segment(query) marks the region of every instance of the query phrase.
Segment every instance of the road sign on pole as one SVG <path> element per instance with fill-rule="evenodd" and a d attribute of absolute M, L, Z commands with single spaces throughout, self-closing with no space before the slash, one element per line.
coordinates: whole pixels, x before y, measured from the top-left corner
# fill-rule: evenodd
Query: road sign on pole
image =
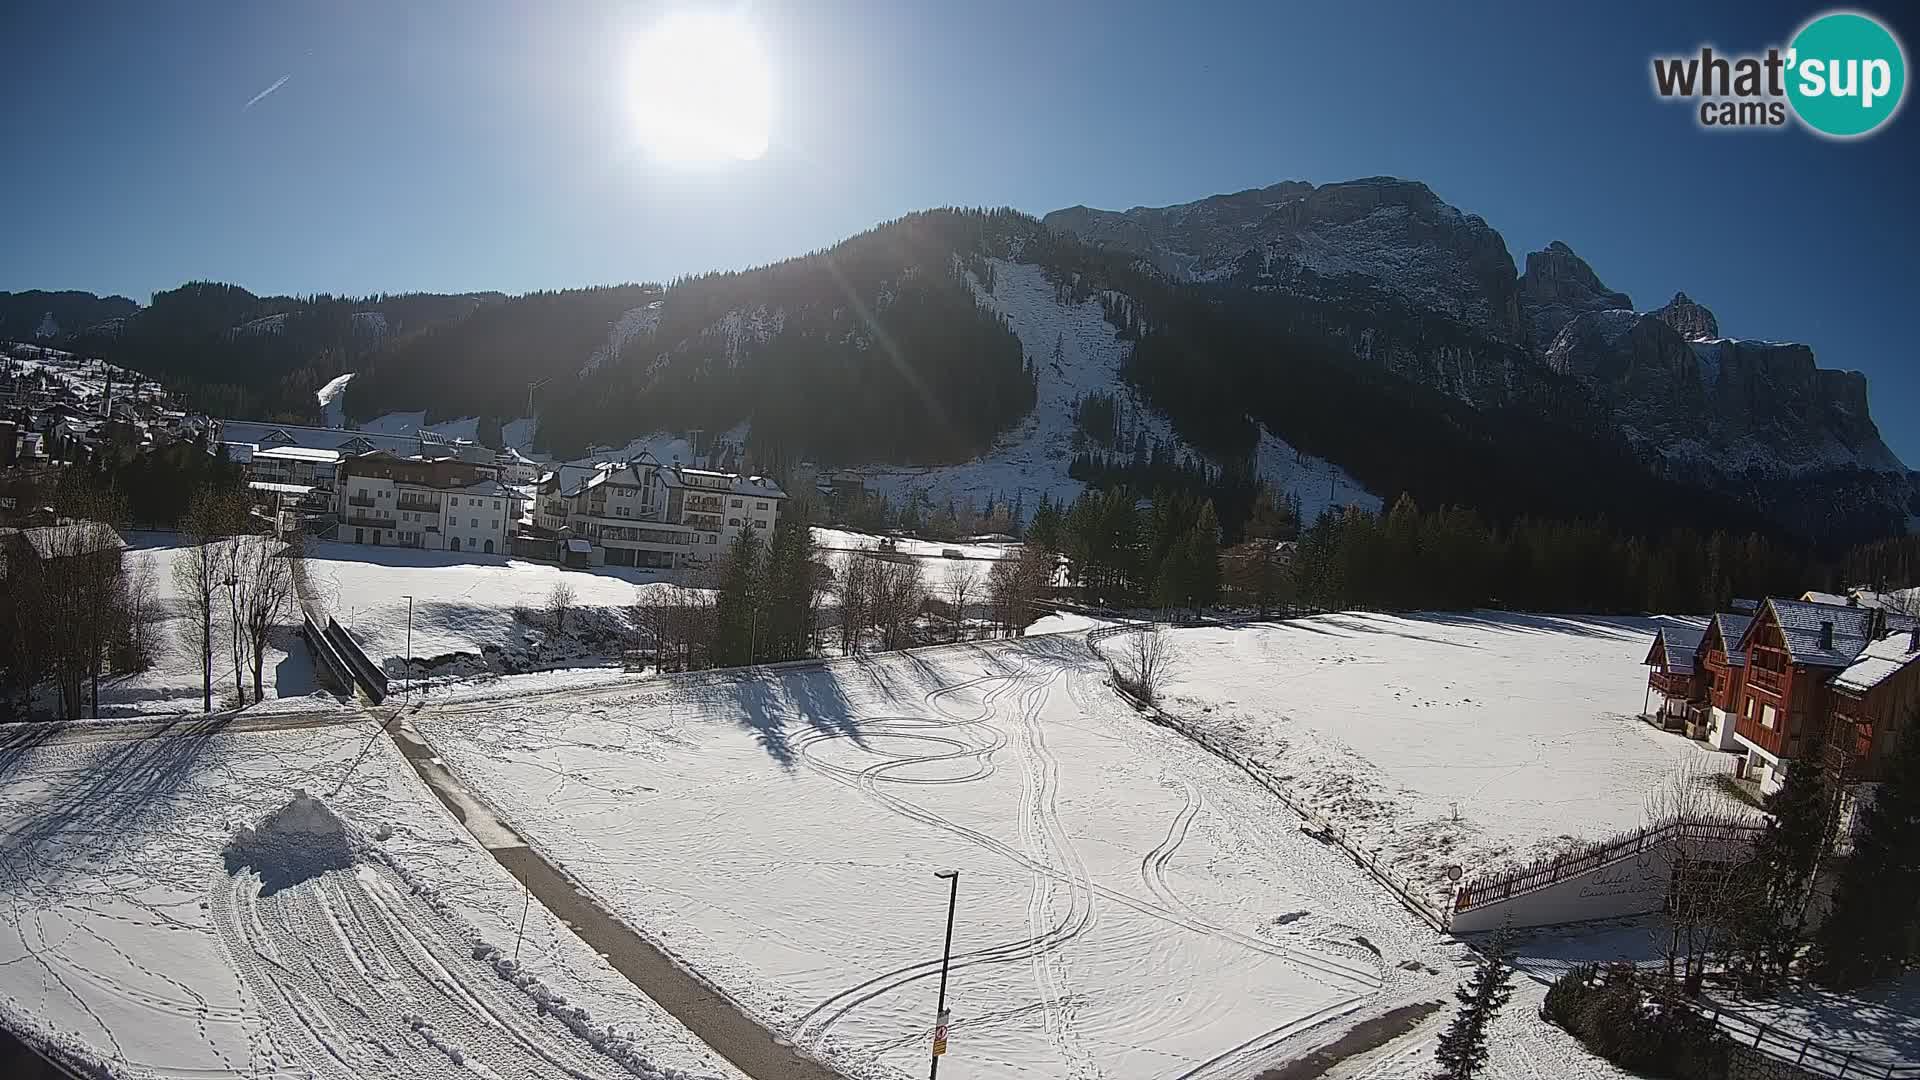
<path fill-rule="evenodd" d="M 933 1037 L 932 1048 L 933 1057 L 943 1056 L 947 1052 L 948 1030 L 950 1010 L 942 1010 L 939 1014 Z"/>

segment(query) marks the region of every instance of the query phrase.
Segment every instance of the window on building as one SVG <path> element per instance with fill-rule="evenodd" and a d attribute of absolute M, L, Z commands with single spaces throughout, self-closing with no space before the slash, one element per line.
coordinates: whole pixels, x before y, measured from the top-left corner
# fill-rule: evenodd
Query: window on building
<path fill-rule="evenodd" d="M 478 529 L 478 518 L 470 519 L 470 528 Z"/>
<path fill-rule="evenodd" d="M 711 545 L 716 543 L 716 536 L 712 534 L 708 534 L 705 539 L 707 544 Z"/>
<path fill-rule="evenodd" d="M 1761 722 L 1762 726 L 1769 729 L 1773 729 L 1776 725 L 1777 715 L 1777 711 L 1775 706 L 1769 704 L 1761 707 Z"/>
<path fill-rule="evenodd" d="M 739 498 L 735 498 L 731 500 L 731 507 L 736 508 L 741 508 L 744 504 L 743 500 Z"/>
<path fill-rule="evenodd" d="M 496 499 L 492 501 L 492 509 L 497 511 L 501 509 L 501 504 L 500 500 Z"/>
<path fill-rule="evenodd" d="M 741 524 L 741 519 L 737 518 L 728 518 L 728 525 L 731 527 L 739 527 Z"/>
<path fill-rule="evenodd" d="M 498 519 L 493 519 L 491 522 L 491 528 L 496 531 L 500 528 L 500 523 Z"/>
<path fill-rule="evenodd" d="M 766 510 L 769 504 L 765 501 L 758 501 L 756 504 L 756 509 L 761 510 Z"/>

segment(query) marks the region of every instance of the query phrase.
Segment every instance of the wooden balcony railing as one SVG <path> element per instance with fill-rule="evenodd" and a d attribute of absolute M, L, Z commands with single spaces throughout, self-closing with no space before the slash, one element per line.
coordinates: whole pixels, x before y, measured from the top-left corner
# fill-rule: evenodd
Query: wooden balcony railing
<path fill-rule="evenodd" d="M 1783 691 L 1787 676 L 1785 671 L 1776 671 L 1762 667 L 1749 666 L 1747 676 L 1747 684 L 1779 696 Z"/>
<path fill-rule="evenodd" d="M 1666 672 L 1654 671 L 1649 674 L 1649 685 L 1656 691 L 1669 697 L 1686 698 L 1692 694 L 1695 684 L 1694 676 Z"/>

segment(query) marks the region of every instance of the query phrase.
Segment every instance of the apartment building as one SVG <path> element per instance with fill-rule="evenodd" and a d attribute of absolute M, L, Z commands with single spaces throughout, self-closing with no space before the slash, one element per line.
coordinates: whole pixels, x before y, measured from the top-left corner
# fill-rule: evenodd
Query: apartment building
<path fill-rule="evenodd" d="M 495 467 L 454 458 L 398 457 L 387 451 L 377 450 L 340 460 L 335 495 L 339 522 L 336 538 L 345 542 L 489 554 L 508 554 L 519 516 L 521 495 L 500 481 Z"/>
<path fill-rule="evenodd" d="M 770 537 L 787 494 L 770 479 L 659 462 L 645 455 L 631 461 L 560 467 L 540 479 L 531 520 L 540 538 L 554 541 L 565 558 L 569 553 L 591 564 L 668 569 L 704 564 L 718 558 L 744 531 Z"/>

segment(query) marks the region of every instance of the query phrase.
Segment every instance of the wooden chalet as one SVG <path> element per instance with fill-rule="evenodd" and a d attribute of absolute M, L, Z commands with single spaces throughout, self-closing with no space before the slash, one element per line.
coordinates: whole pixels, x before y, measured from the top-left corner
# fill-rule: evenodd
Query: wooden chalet
<path fill-rule="evenodd" d="M 1891 633 L 1910 633 L 1916 620 L 1875 609 L 1774 598 L 1763 603 L 1736 648 L 1745 652 L 1745 684 L 1735 718 L 1734 741 L 1748 753 L 1748 775 L 1758 774 L 1763 792 L 1778 790 L 1790 763 L 1812 753 L 1826 758 L 1835 706 L 1843 694 L 1832 684 L 1870 649 Z M 1869 743 L 1870 750 L 1885 733 L 1890 722 L 1905 722 L 1894 717 L 1880 720 L 1880 732 Z M 1872 724 L 1863 693 L 1855 714 Z M 1848 681 L 1846 686 L 1865 686 L 1865 677 Z"/>
<path fill-rule="evenodd" d="M 1696 729 L 1703 733 L 1707 724 L 1711 683 L 1699 657 L 1705 633 L 1703 628 L 1678 624 L 1664 627 L 1657 632 L 1644 663 L 1652 669 L 1649 675 L 1649 699 L 1657 695 L 1658 703 L 1643 714 L 1648 721 L 1668 730 L 1687 730 L 1691 737 L 1704 737 L 1691 730 Z"/>

